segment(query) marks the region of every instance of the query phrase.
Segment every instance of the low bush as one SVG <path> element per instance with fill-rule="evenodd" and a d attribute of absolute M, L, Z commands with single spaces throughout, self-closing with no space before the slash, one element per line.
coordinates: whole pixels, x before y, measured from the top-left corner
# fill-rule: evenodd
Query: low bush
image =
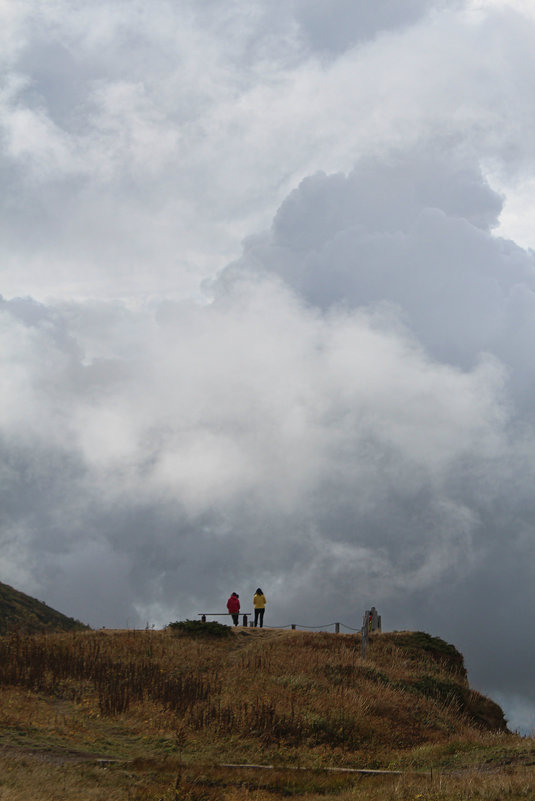
<path fill-rule="evenodd" d="M 183 634 L 188 634 L 196 636 L 209 637 L 225 637 L 231 635 L 231 628 L 223 624 L 213 621 L 205 622 L 194 620 L 186 620 L 173 622 L 168 624 L 168 628 L 172 631 Z"/>

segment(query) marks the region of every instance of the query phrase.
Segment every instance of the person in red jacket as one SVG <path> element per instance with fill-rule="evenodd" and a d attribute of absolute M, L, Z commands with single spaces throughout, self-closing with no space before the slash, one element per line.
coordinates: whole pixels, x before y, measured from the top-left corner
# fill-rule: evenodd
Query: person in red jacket
<path fill-rule="evenodd" d="M 239 616 L 240 606 L 239 595 L 233 591 L 227 602 L 227 607 L 228 611 L 231 615 L 235 626 L 237 626 L 239 621 Z"/>

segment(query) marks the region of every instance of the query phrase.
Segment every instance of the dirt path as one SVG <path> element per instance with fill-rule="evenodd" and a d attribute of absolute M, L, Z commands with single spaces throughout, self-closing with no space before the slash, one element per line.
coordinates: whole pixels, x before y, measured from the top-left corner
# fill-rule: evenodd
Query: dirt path
<path fill-rule="evenodd" d="M 104 754 L 96 754 L 91 752 L 73 749 L 58 749 L 2 744 L 0 747 L 0 760 L 2 757 L 13 758 L 30 758 L 38 761 L 55 764 L 78 763 L 92 763 L 104 765 L 110 763 L 116 763 L 124 760 L 113 759 Z"/>

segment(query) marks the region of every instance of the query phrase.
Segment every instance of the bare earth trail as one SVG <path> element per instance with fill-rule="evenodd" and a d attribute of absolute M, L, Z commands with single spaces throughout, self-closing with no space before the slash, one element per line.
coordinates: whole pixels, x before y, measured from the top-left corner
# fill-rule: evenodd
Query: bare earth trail
<path fill-rule="evenodd" d="M 42 748 L 31 746 L 25 746 L 2 744 L 0 746 L 0 759 L 4 758 L 20 758 L 31 759 L 37 762 L 42 762 L 59 765 L 63 764 L 86 763 L 92 763 L 100 765 L 104 765 L 107 763 L 114 763 L 123 762 L 123 760 L 114 759 L 104 754 L 96 754 L 92 752 L 73 749 L 49 748 Z"/>

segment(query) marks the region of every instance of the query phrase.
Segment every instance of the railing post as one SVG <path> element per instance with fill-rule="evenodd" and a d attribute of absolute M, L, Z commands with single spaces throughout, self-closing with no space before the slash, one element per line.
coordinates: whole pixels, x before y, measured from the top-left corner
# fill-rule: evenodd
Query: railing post
<path fill-rule="evenodd" d="M 243 626 L 246 627 L 247 627 L 248 623 L 248 619 L 247 614 L 244 614 L 243 617 Z"/>
<path fill-rule="evenodd" d="M 291 629 L 294 630 L 296 629 L 296 624 L 291 624 Z"/>
<path fill-rule="evenodd" d="M 340 624 L 341 623 L 337 622 L 335 624 L 335 633 L 339 633 L 340 631 Z"/>

